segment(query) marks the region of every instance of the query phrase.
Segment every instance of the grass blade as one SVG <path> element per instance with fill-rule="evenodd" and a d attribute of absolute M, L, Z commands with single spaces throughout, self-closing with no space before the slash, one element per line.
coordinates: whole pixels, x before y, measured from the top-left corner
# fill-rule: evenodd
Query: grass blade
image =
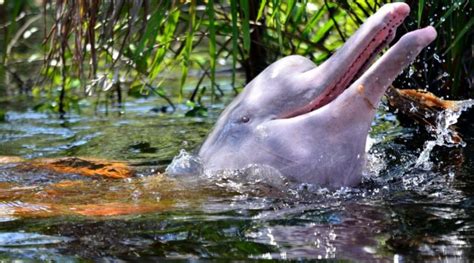
<path fill-rule="evenodd" d="M 134 57 L 138 57 L 142 53 L 145 47 L 146 46 L 150 47 L 153 46 L 156 40 L 156 34 L 159 30 L 160 25 L 164 16 L 164 13 L 165 9 L 159 8 L 153 13 L 153 14 L 147 24 L 145 32 L 141 38 L 141 39 L 135 51 Z"/>
<path fill-rule="evenodd" d="M 248 53 L 250 49 L 250 38 L 249 19 L 249 5 L 247 0 L 240 0 L 240 6 L 243 12 L 243 17 L 241 20 L 242 29 L 243 41 L 243 49 Z"/>
<path fill-rule="evenodd" d="M 443 55 L 447 54 L 452 48 L 456 46 L 456 45 L 462 38 L 470 29 L 474 24 L 474 17 L 471 17 L 469 21 L 463 28 L 456 36 L 449 47 L 444 51 Z"/>
<path fill-rule="evenodd" d="M 455 10 L 459 8 L 462 6 L 464 1 L 462 2 L 454 2 L 450 8 L 445 12 L 438 22 L 433 26 L 438 27 L 452 14 L 452 12 Z"/>
<path fill-rule="evenodd" d="M 196 8 L 196 1 L 192 0 L 190 4 L 189 13 L 188 31 L 186 35 L 185 46 L 182 53 L 182 73 L 180 82 L 179 95 L 179 99 L 181 102 L 183 95 L 183 90 L 189 69 L 189 63 L 191 52 L 193 47 L 194 31 Z"/>
<path fill-rule="evenodd" d="M 276 30 L 277 28 L 277 34 L 279 50 L 280 53 L 283 53 L 283 47 L 282 28 L 280 18 L 280 9 L 281 1 L 279 0 L 273 0 L 272 6 L 273 8 L 273 13 L 271 17 L 271 19 L 275 24 Z"/>
<path fill-rule="evenodd" d="M 260 6 L 258 12 L 257 16 L 256 21 L 260 20 L 263 14 L 263 12 L 265 8 L 267 0 L 261 0 Z"/>
<path fill-rule="evenodd" d="M 167 18 L 163 34 L 161 37 L 161 41 L 162 45 L 158 48 L 151 64 L 151 70 L 149 76 L 151 80 L 155 79 L 162 69 L 162 63 L 169 48 L 171 41 L 174 37 L 174 33 L 176 29 L 178 22 L 180 14 L 179 8 L 175 8 L 175 9 L 171 11 Z"/>
<path fill-rule="evenodd" d="M 327 10 L 325 6 L 323 6 L 312 16 L 306 26 L 304 27 L 303 32 L 305 34 L 309 33 L 321 19 L 325 13 L 326 9 Z"/>
<path fill-rule="evenodd" d="M 208 1 L 207 10 L 209 22 L 209 46 L 210 64 L 210 68 L 211 90 L 211 98 L 213 98 L 215 93 L 214 86 L 215 88 L 215 80 L 216 62 L 217 58 L 216 49 L 216 41 L 215 26 L 214 5 L 214 0 L 210 0 Z"/>
<path fill-rule="evenodd" d="M 419 0 L 418 3 L 418 8 L 417 19 L 418 27 L 420 27 L 421 26 L 423 10 L 425 6 L 425 1 L 423 0 Z"/>
<path fill-rule="evenodd" d="M 238 23 L 237 18 L 238 20 L 237 13 L 237 5 L 236 0 L 231 0 L 231 10 L 232 30 L 232 86 L 236 85 L 235 84 L 235 75 L 237 59 L 238 43 Z"/>
<path fill-rule="evenodd" d="M 288 0 L 286 6 L 286 15 L 285 13 L 286 19 L 284 23 L 286 25 L 291 18 L 292 18 L 291 14 L 296 4 L 296 1 L 294 0 Z"/>

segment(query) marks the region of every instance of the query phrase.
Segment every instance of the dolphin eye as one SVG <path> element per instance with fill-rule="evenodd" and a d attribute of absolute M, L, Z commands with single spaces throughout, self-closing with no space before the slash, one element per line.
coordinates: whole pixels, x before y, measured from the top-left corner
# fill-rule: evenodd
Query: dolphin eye
<path fill-rule="evenodd" d="M 240 120 L 242 123 L 246 123 L 250 121 L 248 120 L 250 120 L 248 116 L 242 116 L 240 119 Z"/>

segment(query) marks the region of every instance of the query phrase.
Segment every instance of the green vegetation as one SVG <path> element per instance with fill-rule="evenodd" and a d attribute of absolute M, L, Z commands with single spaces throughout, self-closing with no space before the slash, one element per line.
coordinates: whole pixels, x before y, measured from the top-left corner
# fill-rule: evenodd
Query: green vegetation
<path fill-rule="evenodd" d="M 237 72 L 243 72 L 247 82 L 270 63 L 285 55 L 300 54 L 320 63 L 333 53 L 383 1 L 364 0 L 354 1 L 292 1 L 271 0 L 249 1 L 242 0 L 218 1 L 154 1 L 106 0 L 102 1 L 0 0 L 0 55 L 2 62 L 0 69 L 0 92 L 9 95 L 28 94 L 35 97 L 35 109 L 62 113 L 89 105 L 84 99 L 92 95 L 95 107 L 103 103 L 120 106 L 126 94 L 133 96 L 158 95 L 173 107 L 173 102 L 186 102 L 190 109 L 189 115 L 206 115 L 206 107 L 200 102 L 203 95 L 216 99 L 223 95 L 221 79 L 217 76 L 222 72 L 231 72 L 231 86 L 237 93 L 244 83 L 235 77 Z M 471 43 L 473 22 L 472 7 L 468 0 L 444 1 L 419 1 L 408 1 L 413 11 L 405 26 L 406 31 L 433 23 L 440 33 L 435 48 L 424 52 L 420 60 L 413 65 L 416 75 L 405 74 L 396 84 L 400 88 L 427 88 L 441 95 L 450 95 L 455 98 L 473 97 L 472 85 L 469 80 L 472 69 Z M 428 66 L 430 71 L 420 71 Z"/>

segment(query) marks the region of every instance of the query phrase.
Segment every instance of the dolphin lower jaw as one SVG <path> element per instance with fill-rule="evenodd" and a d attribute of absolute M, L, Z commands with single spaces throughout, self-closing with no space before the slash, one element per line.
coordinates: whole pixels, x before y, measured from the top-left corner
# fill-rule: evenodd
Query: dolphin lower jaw
<path fill-rule="evenodd" d="M 365 72 L 375 59 L 378 54 L 395 38 L 396 28 L 403 22 L 404 17 L 397 17 L 398 14 L 390 14 L 394 17 L 389 18 L 387 22 L 381 22 L 386 24 L 376 33 L 350 65 L 342 76 L 334 81 L 326 87 L 324 91 L 307 104 L 302 107 L 278 117 L 277 119 L 285 119 L 294 117 L 314 111 L 330 103 L 336 98 L 358 78 Z"/>

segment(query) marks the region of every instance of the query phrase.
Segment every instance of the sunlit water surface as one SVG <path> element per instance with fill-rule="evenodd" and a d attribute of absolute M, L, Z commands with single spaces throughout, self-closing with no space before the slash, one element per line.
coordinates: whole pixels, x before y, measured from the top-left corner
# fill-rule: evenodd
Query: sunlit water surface
<path fill-rule="evenodd" d="M 0 165 L 0 258 L 68 261 L 95 260 L 156 260 L 162 258 L 291 259 L 334 259 L 395 261 L 452 260 L 467 261 L 474 256 L 474 181 L 472 176 L 474 169 L 474 133 L 471 125 L 464 134 L 465 147 L 435 147 L 421 166 L 419 156 L 428 137 L 420 138 L 416 130 L 401 127 L 394 116 L 381 110 L 374 122 L 372 137 L 375 143 L 372 147 L 365 179 L 359 187 L 330 191 L 311 185 L 294 185 L 260 167 L 249 167 L 241 171 L 231 171 L 216 175 L 198 174 L 172 178 L 162 174 L 175 156 L 181 152 L 181 158 L 188 158 L 204 139 L 222 106 L 219 102 L 211 112 L 211 118 L 183 117 L 184 107 L 171 114 L 158 113 L 152 109 L 161 103 L 156 100 L 136 100 L 126 104 L 120 116 L 119 110 L 93 115 L 72 114 L 62 121 L 54 116 L 31 111 L 27 108 L 7 108 L 4 122 L 0 120 L 0 155 L 33 158 L 76 156 L 128 161 L 137 171 L 136 178 L 120 180 L 89 178 L 77 175 L 60 175 L 45 171 L 17 171 L 7 164 Z M 93 216 L 93 209 L 107 209 L 111 207 L 134 211 L 127 215 Z"/>

